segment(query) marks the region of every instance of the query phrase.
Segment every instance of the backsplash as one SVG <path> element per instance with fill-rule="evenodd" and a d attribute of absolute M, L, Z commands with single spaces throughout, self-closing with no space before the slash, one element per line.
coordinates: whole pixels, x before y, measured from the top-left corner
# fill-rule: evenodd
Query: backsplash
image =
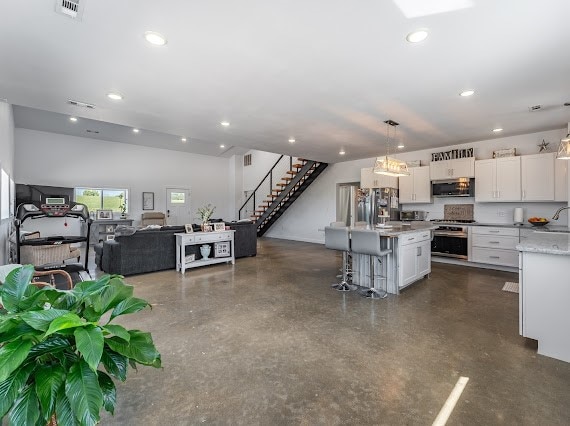
<path fill-rule="evenodd" d="M 522 202 L 504 203 L 475 203 L 474 197 L 468 197 L 459 199 L 451 197 L 452 198 L 434 198 L 432 204 L 406 204 L 402 206 L 402 210 L 422 210 L 428 212 L 427 220 L 444 218 L 444 205 L 474 203 L 474 220 L 481 223 L 513 224 L 513 215 L 515 207 L 523 207 L 524 221 L 533 216 L 544 217 L 550 220 L 555 212 L 559 208 L 568 204 L 564 202 L 554 202 L 526 203 Z M 568 224 L 568 209 L 561 213 L 558 221 L 551 221 L 551 224 L 557 224 L 565 226 Z"/>

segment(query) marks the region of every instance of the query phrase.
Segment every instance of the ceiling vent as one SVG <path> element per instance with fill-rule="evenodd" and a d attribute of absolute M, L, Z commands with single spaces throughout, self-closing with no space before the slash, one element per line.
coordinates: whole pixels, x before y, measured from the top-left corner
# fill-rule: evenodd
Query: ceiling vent
<path fill-rule="evenodd" d="M 81 21 L 83 15 L 84 5 L 86 0 L 55 0 L 55 11 L 59 14 L 72 18 L 72 19 Z"/>
<path fill-rule="evenodd" d="M 541 109 L 542 109 L 542 105 L 536 105 L 529 107 L 529 111 L 532 112 L 537 111 Z"/>
<path fill-rule="evenodd" d="M 252 154 L 246 154 L 248 155 L 244 155 L 243 160 L 243 165 L 246 166 L 251 166 L 252 164 Z"/>
<path fill-rule="evenodd" d="M 74 100 L 72 100 L 71 99 L 67 101 L 68 104 L 79 107 L 91 109 L 95 109 L 96 106 L 93 104 L 88 103 Z"/>
<path fill-rule="evenodd" d="M 96 130 L 86 129 L 87 134 L 88 133 L 99 134 L 100 132 Z"/>

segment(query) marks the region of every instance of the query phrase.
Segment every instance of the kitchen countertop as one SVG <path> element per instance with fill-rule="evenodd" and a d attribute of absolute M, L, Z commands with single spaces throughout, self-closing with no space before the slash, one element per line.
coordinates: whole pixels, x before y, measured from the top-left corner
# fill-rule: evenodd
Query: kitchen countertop
<path fill-rule="evenodd" d="M 451 221 L 449 222 L 430 222 L 438 225 L 447 226 L 478 226 L 493 227 L 514 228 L 538 231 L 542 229 L 560 231 L 565 231 L 569 232 L 570 228 L 566 226 L 562 225 L 553 224 L 552 221 L 550 224 L 543 226 L 534 226 L 529 223 L 525 223 L 521 225 L 517 225 L 508 223 L 486 223 L 480 222 L 464 223 L 460 223 Z"/>
<path fill-rule="evenodd" d="M 570 256 L 570 234 L 558 233 L 543 233 L 535 232 L 528 236 L 525 240 L 520 242 L 516 247 L 516 249 L 522 252 L 529 252 Z"/>
<path fill-rule="evenodd" d="M 379 234 L 389 237 L 397 237 L 401 235 L 428 230 L 432 230 L 437 228 L 439 226 L 437 224 L 427 223 L 423 223 L 415 222 L 410 225 L 404 225 L 400 223 L 390 223 L 391 227 L 379 227 L 373 228 L 381 233 Z"/>

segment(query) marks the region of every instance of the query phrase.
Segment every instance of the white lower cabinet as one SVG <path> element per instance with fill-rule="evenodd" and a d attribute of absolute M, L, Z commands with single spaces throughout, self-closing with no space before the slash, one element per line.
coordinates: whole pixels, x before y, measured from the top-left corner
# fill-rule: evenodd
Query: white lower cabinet
<path fill-rule="evenodd" d="M 404 234 L 399 237 L 398 260 L 398 286 L 402 288 L 422 278 L 431 272 L 431 231 L 423 231 L 418 233 Z"/>
<path fill-rule="evenodd" d="M 471 229 L 471 248 L 469 260 L 473 262 L 497 265 L 501 266 L 518 267 L 518 252 L 515 248 L 519 241 L 519 229 L 514 228 L 490 227 L 474 226 Z"/>

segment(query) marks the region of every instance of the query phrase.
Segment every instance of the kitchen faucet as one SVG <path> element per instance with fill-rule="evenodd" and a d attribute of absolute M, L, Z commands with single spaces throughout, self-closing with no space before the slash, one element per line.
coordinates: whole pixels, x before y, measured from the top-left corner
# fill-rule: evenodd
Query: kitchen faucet
<path fill-rule="evenodd" d="M 562 207 L 557 210 L 552 218 L 554 220 L 558 220 L 560 212 L 566 209 L 569 209 L 570 207 L 570 206 L 564 206 L 566 207 Z"/>

